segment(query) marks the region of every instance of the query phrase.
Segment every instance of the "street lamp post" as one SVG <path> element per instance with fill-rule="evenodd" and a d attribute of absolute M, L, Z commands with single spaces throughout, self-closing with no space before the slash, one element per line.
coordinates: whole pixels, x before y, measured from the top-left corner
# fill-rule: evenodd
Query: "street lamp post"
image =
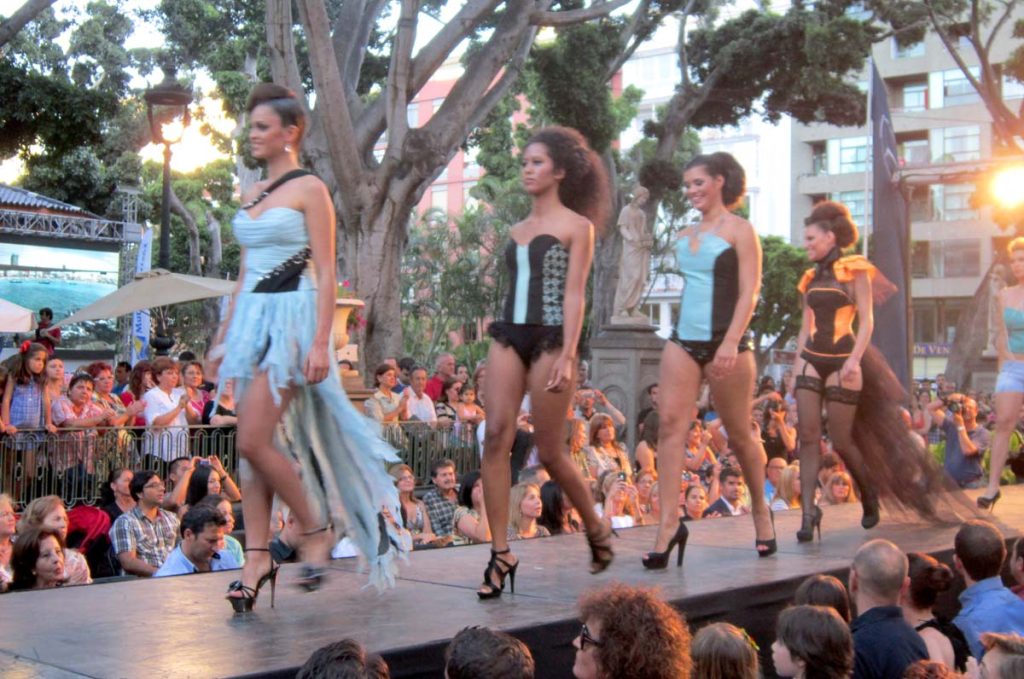
<path fill-rule="evenodd" d="M 171 145 L 179 141 L 190 121 L 189 105 L 193 97 L 192 92 L 182 86 L 175 78 L 175 70 L 171 65 L 163 68 L 165 76 L 163 81 L 145 92 L 144 97 L 147 107 L 147 115 L 153 141 L 164 145 L 162 188 L 161 223 L 158 265 L 161 269 L 170 270 L 170 200 L 171 188 L 170 177 Z M 163 313 L 157 315 L 158 320 L 156 336 L 150 342 L 159 355 L 167 355 L 175 340 L 168 336 Z"/>

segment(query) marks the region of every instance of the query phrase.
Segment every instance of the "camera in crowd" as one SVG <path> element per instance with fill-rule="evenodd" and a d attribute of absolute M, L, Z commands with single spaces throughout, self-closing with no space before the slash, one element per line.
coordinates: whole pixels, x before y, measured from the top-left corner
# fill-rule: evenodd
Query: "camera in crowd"
<path fill-rule="evenodd" d="M 952 400 L 947 398 L 942 401 L 950 414 L 957 414 L 962 413 L 963 408 L 963 404 L 958 400 Z"/>

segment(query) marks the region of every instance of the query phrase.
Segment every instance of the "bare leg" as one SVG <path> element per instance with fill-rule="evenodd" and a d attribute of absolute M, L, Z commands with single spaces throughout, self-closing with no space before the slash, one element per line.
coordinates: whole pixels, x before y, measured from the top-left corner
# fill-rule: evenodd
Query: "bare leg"
<path fill-rule="evenodd" d="M 764 493 L 766 456 L 761 441 L 753 436 L 751 425 L 752 397 L 756 369 L 753 352 L 748 351 L 738 354 L 734 368 L 727 374 L 718 376 L 708 375 L 711 390 L 717 410 L 728 433 L 730 447 L 736 451 L 750 495 L 752 514 L 758 541 L 774 539 L 774 531 Z"/>
<path fill-rule="evenodd" d="M 1019 415 L 1024 398 L 1024 393 L 1016 392 L 1001 392 L 995 394 L 996 426 L 991 451 L 989 481 L 985 496 L 991 498 L 999 491 L 999 481 L 1004 467 L 1008 458 L 1010 437 L 1018 421 Z"/>
<path fill-rule="evenodd" d="M 659 378 L 659 431 L 658 446 L 659 496 L 664 499 L 660 504 L 659 526 L 654 551 L 663 552 L 678 528 L 679 516 L 677 499 L 680 495 L 684 452 L 686 448 L 686 438 L 693 415 L 702 377 L 700 367 L 682 348 L 671 342 L 667 342 L 662 353 Z"/>
<path fill-rule="evenodd" d="M 290 401 L 293 392 L 282 393 L 280 405 L 274 403 L 266 374 L 262 372 L 253 379 L 238 407 L 237 444 L 239 452 L 250 466 L 249 475 L 259 480 L 243 482 L 246 491 L 243 495 L 243 511 L 249 547 L 262 548 L 268 543 L 271 495 L 276 492 L 294 514 L 304 532 L 318 527 L 319 519 L 311 511 L 302 482 L 292 464 L 273 443 L 275 429 Z M 254 552 L 243 568 L 242 583 L 254 588 L 260 576 L 269 570 L 269 553 Z M 318 540 L 317 561 L 326 562 L 330 549 L 329 536 L 325 531 Z M 248 490 L 251 486 L 256 492 L 250 496 Z"/>
<path fill-rule="evenodd" d="M 492 341 L 487 360 L 487 404 L 487 415 L 481 471 L 485 508 L 492 535 L 492 550 L 499 553 L 508 550 L 506 528 L 508 524 L 511 479 L 510 454 L 516 431 L 519 410 L 525 391 L 525 369 L 515 350 Z M 502 558 L 507 564 L 514 565 L 519 561 L 507 553 Z M 494 575 L 491 582 L 497 587 L 498 576 Z M 481 592 L 487 593 L 488 588 L 484 587 Z"/>

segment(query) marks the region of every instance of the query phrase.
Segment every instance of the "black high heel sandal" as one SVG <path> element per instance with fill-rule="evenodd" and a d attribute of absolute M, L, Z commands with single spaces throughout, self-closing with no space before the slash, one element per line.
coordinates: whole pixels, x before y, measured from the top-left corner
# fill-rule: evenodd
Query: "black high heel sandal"
<path fill-rule="evenodd" d="M 255 589 L 244 585 L 240 579 L 229 584 L 227 597 L 236 613 L 251 612 L 262 587 L 269 581 L 271 590 L 270 599 L 270 607 L 274 608 L 277 575 L 280 567 L 271 557 L 271 569 L 258 580 Z M 265 548 L 246 548 L 245 552 L 271 552 Z M 241 596 L 230 596 L 235 592 L 241 593 Z"/>
<path fill-rule="evenodd" d="M 614 557 L 614 553 L 611 547 L 611 540 L 612 536 L 617 537 L 617 534 L 609 522 L 607 532 L 600 536 L 592 536 L 587 532 L 587 540 L 591 553 L 591 565 L 590 570 L 591 574 L 597 574 L 606 570 L 612 562 Z"/>
<path fill-rule="evenodd" d="M 773 538 L 766 540 L 760 540 L 755 538 L 755 549 L 759 557 L 763 558 L 771 556 L 777 552 L 777 538 L 775 533 L 774 512 L 769 508 L 770 515 L 773 532 Z M 765 547 L 766 549 L 762 550 L 758 547 Z"/>
<path fill-rule="evenodd" d="M 823 510 L 819 507 L 814 505 L 814 512 L 809 514 L 805 512 L 802 516 L 802 524 L 796 535 L 798 542 L 804 543 L 813 541 L 815 532 L 817 530 L 818 541 L 821 542 L 821 523 L 823 516 Z"/>
<path fill-rule="evenodd" d="M 297 587 L 307 592 L 311 592 L 319 590 L 326 576 L 326 568 L 322 566 L 314 566 L 305 562 L 301 568 L 299 578 L 295 583 Z M 307 537 L 331 530 L 331 524 L 326 524 L 320 527 L 300 534 L 303 537 Z"/>
<path fill-rule="evenodd" d="M 641 558 L 644 568 L 651 570 L 660 570 L 666 568 L 673 549 L 678 546 L 677 561 L 677 567 L 681 567 L 683 562 L 686 545 L 689 534 L 688 528 L 685 521 L 681 517 L 677 530 L 669 542 L 667 549 L 663 552 L 649 552 Z"/>
<path fill-rule="evenodd" d="M 880 521 L 880 511 L 878 497 L 873 495 L 863 494 L 861 499 L 863 511 L 861 524 L 864 529 L 870 529 L 876 526 Z"/>
<path fill-rule="evenodd" d="M 496 598 L 500 596 L 504 590 L 506 577 L 509 579 L 510 591 L 514 595 L 515 576 L 520 561 L 516 561 L 513 565 L 499 556 L 511 553 L 510 548 L 504 550 L 500 551 L 491 550 L 491 556 L 484 573 L 482 587 L 488 591 L 477 591 L 478 598 L 482 600 Z M 492 573 L 497 573 L 500 585 L 495 585 L 491 579 Z"/>
<path fill-rule="evenodd" d="M 982 495 L 976 499 L 977 506 L 981 509 L 987 509 L 992 513 L 997 502 L 1001 497 L 1001 489 L 996 492 L 995 496 L 989 497 Z"/>

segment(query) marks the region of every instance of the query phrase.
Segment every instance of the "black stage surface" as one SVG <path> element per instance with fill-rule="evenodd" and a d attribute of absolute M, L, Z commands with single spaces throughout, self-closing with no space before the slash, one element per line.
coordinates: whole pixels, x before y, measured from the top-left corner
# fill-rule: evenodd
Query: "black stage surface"
<path fill-rule="evenodd" d="M 235 616 L 223 598 L 227 584 L 238 574 L 218 573 L 157 581 L 139 580 L 57 590 L 8 594 L 0 598 L 0 677 L 173 677 L 290 676 L 319 646 L 349 636 L 385 656 L 395 677 L 443 677 L 442 655 L 447 641 L 464 626 L 479 625 L 505 630 L 526 641 L 536 657 L 539 677 L 570 677 L 574 651 L 570 644 L 578 629 L 575 603 L 582 591 L 615 581 L 659 587 L 662 596 L 684 612 L 693 627 L 718 619 L 743 625 L 760 644 L 762 660 L 769 660 L 775 614 L 789 602 L 796 587 L 807 575 L 825 572 L 844 578 L 856 549 L 870 538 L 889 538 L 907 551 L 924 551 L 950 563 L 955 529 L 897 520 L 883 513 L 883 523 L 869 532 L 859 528 L 860 506 L 826 507 L 822 542 L 802 546 L 795 541 L 800 511 L 781 512 L 775 516 L 781 548 L 774 558 L 756 558 L 753 527 L 749 516 L 693 522 L 684 568 L 655 572 L 643 571 L 639 556 L 653 544 L 654 527 L 624 530 L 615 541 L 616 561 L 606 573 L 593 577 L 586 571 L 589 555 L 582 535 L 533 540 L 514 544 L 521 562 L 515 595 L 480 603 L 474 594 L 489 554 L 485 545 L 414 553 L 404 567 L 396 589 L 381 596 L 362 588 L 365 580 L 350 561 L 336 561 L 326 588 L 309 595 L 287 585 L 296 576 L 297 566 L 283 567 L 274 610 L 265 591 L 252 615 Z M 1009 540 L 1024 526 L 1024 487 L 1005 488 L 994 517 Z"/>

